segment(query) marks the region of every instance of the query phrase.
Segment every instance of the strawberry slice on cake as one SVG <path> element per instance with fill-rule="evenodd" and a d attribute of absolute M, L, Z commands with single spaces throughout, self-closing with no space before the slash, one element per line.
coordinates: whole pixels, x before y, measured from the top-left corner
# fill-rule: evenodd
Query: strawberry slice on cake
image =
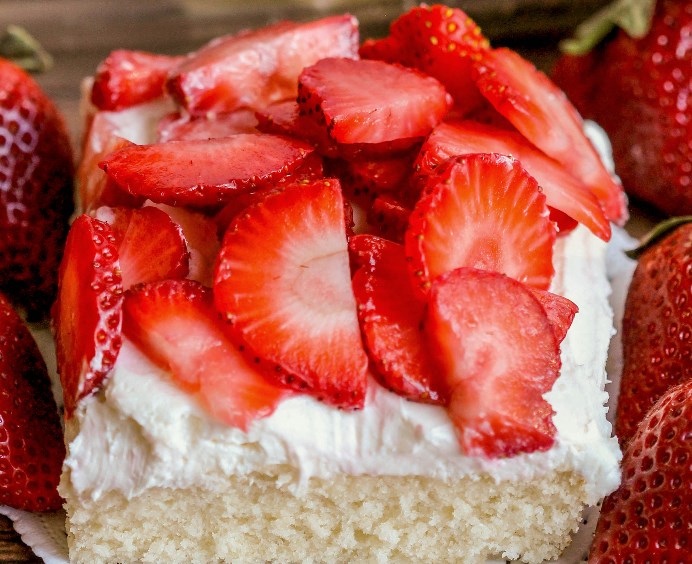
<path fill-rule="evenodd" d="M 350 277 L 343 200 L 338 182 L 332 179 L 291 186 L 250 206 L 231 223 L 224 238 L 216 269 L 214 292 L 216 306 L 234 330 L 258 356 L 274 364 L 279 372 L 276 376 L 332 405 L 352 409 L 362 408 L 365 400 L 367 359 L 362 345 Z"/>

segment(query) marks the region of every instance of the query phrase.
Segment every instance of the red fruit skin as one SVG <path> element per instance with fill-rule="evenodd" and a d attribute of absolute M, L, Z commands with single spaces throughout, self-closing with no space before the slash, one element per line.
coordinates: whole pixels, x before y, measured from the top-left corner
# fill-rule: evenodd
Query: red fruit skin
<path fill-rule="evenodd" d="M 679 227 L 672 233 L 645 251 L 640 258 L 629 288 L 623 320 L 623 370 L 615 426 L 615 432 L 624 446 L 634 434 L 639 423 L 652 405 L 669 388 L 692 378 L 692 222 Z"/>
<path fill-rule="evenodd" d="M 163 96 L 165 83 L 171 69 L 183 59 L 183 57 L 172 57 L 139 51 L 117 50 L 110 53 L 106 59 L 100 63 L 96 71 L 91 93 L 91 100 L 94 105 L 101 110 L 116 111 L 138 104 L 147 102 Z"/>
<path fill-rule="evenodd" d="M 10 62 L 0 59 L 0 289 L 16 304 L 26 309 L 29 317 L 42 318 L 48 313 L 57 289 L 57 272 L 68 227 L 68 220 L 73 210 L 72 181 L 74 171 L 71 147 L 65 125 L 56 108 L 30 76 Z"/>
<path fill-rule="evenodd" d="M 391 195 L 384 195 L 376 197 L 373 202 L 367 216 L 368 223 L 379 235 L 397 243 L 403 243 L 411 212 L 412 211 Z"/>
<path fill-rule="evenodd" d="M 557 78 L 570 96 L 582 99 L 580 110 L 587 117 L 596 120 L 607 132 L 612 143 L 615 169 L 628 193 L 671 215 L 692 214 L 692 120 L 690 114 L 692 83 L 692 51 L 689 47 L 689 37 L 692 26 L 692 3 L 688 0 L 658 0 L 651 27 L 645 38 L 633 39 L 622 30 L 594 55 L 596 82 L 586 96 L 579 90 L 584 75 L 566 72 L 565 66 L 575 66 L 577 71 L 589 62 L 559 63 Z"/>
<path fill-rule="evenodd" d="M 48 511 L 60 509 L 62 501 L 57 492 L 65 450 L 62 430 L 46 367 L 36 344 L 27 328 L 6 297 L 0 294 L 0 474 L 0 504 L 28 511 Z"/>
<path fill-rule="evenodd" d="M 606 564 L 626 562 L 660 562 L 681 563 L 690 561 L 692 534 L 690 523 L 692 515 L 692 495 L 690 491 L 692 480 L 692 380 L 668 390 L 652 407 L 641 422 L 635 434 L 625 450 L 622 463 L 622 482 L 619 488 L 604 500 L 589 558 L 589 564 Z"/>
<path fill-rule="evenodd" d="M 117 358 L 121 344 L 122 307 L 123 293 L 117 249 L 118 241 L 109 225 L 86 215 L 77 217 L 71 228 L 66 242 L 64 258 L 60 266 L 58 296 L 53 310 L 58 368 L 63 389 L 66 420 L 71 418 L 79 400 L 95 392 L 101 387 Z"/>

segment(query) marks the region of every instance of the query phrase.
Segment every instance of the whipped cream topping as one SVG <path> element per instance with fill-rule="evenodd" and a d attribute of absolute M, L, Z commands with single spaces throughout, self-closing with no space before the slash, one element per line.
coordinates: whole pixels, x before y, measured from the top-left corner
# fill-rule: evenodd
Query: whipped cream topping
<path fill-rule="evenodd" d="M 388 391 L 371 379 L 366 407 L 358 412 L 342 412 L 303 394 L 283 401 L 271 416 L 253 422 L 247 433 L 212 420 L 195 397 L 178 389 L 167 373 L 153 364 L 127 339 L 105 389 L 81 403 L 73 420 L 68 421 L 69 453 L 65 466 L 76 493 L 95 499 L 113 489 L 130 498 L 152 487 L 185 487 L 224 488 L 229 476 L 274 468 L 297 493 L 314 477 L 328 478 L 342 472 L 353 475 L 416 475 L 447 479 L 485 474 L 497 480 L 527 480 L 557 469 L 573 470 L 584 476 L 588 503 L 593 503 L 618 486 L 620 451 L 606 419 L 605 364 L 612 327 L 612 312 L 608 303 L 609 288 L 605 273 L 606 245 L 581 227 L 557 241 L 555 252 L 556 275 L 551 290 L 574 301 L 581 308 L 561 347 L 563 364 L 560 376 L 546 398 L 555 410 L 556 441 L 551 450 L 492 460 L 462 455 L 453 428 L 444 408 L 410 402 Z"/>

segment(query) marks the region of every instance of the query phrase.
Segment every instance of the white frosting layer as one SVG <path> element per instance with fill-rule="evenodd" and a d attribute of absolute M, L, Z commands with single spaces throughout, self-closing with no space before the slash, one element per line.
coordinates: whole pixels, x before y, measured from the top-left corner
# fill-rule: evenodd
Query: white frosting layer
<path fill-rule="evenodd" d="M 593 503 L 618 486 L 620 452 L 606 419 L 605 364 L 612 327 L 612 313 L 608 303 L 609 286 L 605 274 L 606 245 L 581 227 L 555 244 L 557 272 L 552 290 L 573 300 L 581 308 L 562 346 L 562 374 L 546 397 L 555 410 L 554 421 L 558 432 L 555 446 L 546 452 L 538 452 L 501 460 L 486 460 L 462 455 L 446 411 L 438 407 L 409 402 L 371 382 L 366 409 L 352 414 L 334 409 L 304 395 L 283 401 L 272 416 L 254 422 L 246 433 L 211 420 L 195 398 L 179 390 L 162 370 L 153 365 L 132 343 L 126 341 L 105 390 L 81 403 L 75 418 L 80 430 L 69 446 L 66 468 L 70 471 L 72 485 L 79 494 L 96 499 L 107 491 L 116 490 L 133 497 L 154 486 L 224 488 L 228 475 L 255 471 L 274 465 L 289 465 L 298 471 L 284 477 L 298 492 L 312 475 L 327 478 L 338 473 L 378 475 L 420 475 L 445 479 L 485 473 L 497 480 L 527 480 L 555 469 L 571 469 L 586 478 L 588 503 Z"/>

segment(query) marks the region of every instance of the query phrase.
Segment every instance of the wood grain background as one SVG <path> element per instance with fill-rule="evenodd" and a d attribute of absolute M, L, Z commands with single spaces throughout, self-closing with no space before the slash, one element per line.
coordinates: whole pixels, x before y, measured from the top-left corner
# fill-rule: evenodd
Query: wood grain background
<path fill-rule="evenodd" d="M 409 1 L 339 0 L 296 0 L 292 1 L 242 0 L 0 0 L 0 31 L 10 24 L 22 25 L 56 58 L 54 68 L 37 78 L 48 94 L 55 100 L 65 116 L 76 147 L 81 132 L 78 108 L 80 80 L 91 73 L 101 59 L 115 48 L 139 49 L 170 54 L 184 53 L 195 49 L 213 37 L 285 18 L 303 20 L 348 10 L 360 19 L 362 38 L 385 35 L 390 21 L 414 3 Z M 557 41 L 570 32 L 577 24 L 609 0 L 459 0 L 450 4 L 459 6 L 474 18 L 495 45 L 507 45 L 517 49 L 546 71 L 557 57 Z M 38 561 L 14 531 L 9 520 L 0 515 L 0 562 L 34 562 Z M 648 215 L 640 215 L 644 220 L 635 222 L 634 231 L 641 232 L 649 223 Z"/>

